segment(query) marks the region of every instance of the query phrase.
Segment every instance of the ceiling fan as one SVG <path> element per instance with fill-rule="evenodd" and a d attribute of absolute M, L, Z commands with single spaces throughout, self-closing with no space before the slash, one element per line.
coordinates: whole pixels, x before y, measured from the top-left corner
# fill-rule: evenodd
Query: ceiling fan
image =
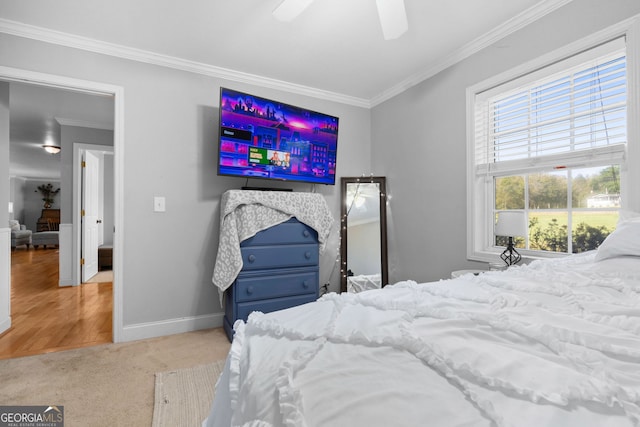
<path fill-rule="evenodd" d="M 377 9 L 383 33 L 384 39 L 389 40 L 398 38 L 408 30 L 408 24 L 404 2 L 404 0 L 376 0 Z M 280 21 L 289 22 L 293 20 L 311 4 L 314 0 L 283 0 L 273 12 L 274 17 Z"/>

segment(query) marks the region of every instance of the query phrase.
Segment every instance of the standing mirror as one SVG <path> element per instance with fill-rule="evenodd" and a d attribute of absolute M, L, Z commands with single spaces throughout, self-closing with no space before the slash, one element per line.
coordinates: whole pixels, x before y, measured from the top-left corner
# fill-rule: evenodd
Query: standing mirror
<path fill-rule="evenodd" d="M 370 289 L 380 288 L 388 283 L 387 248 L 385 177 L 375 177 L 341 177 L 341 292 L 357 292 Z"/>

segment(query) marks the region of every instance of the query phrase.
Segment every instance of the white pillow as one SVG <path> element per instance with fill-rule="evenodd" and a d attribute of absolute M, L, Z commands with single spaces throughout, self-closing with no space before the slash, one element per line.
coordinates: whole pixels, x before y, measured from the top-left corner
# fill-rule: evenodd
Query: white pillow
<path fill-rule="evenodd" d="M 15 220 L 9 220 L 9 224 L 11 232 L 12 231 L 18 231 L 20 230 L 20 226 L 19 221 Z"/>
<path fill-rule="evenodd" d="M 619 256 L 640 256 L 640 216 L 636 216 L 619 222 L 616 229 L 602 243 L 597 250 L 595 260 L 598 261 Z"/>

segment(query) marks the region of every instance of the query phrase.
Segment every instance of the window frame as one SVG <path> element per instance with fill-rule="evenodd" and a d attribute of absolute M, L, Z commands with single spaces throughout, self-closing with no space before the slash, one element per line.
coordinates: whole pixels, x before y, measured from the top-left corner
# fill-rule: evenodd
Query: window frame
<path fill-rule="evenodd" d="M 502 250 L 494 245 L 492 221 L 494 209 L 493 175 L 476 176 L 476 141 L 475 136 L 476 98 L 495 88 L 544 68 L 552 67 L 560 61 L 596 47 L 617 38 L 626 37 L 627 87 L 627 142 L 620 173 L 622 205 L 620 210 L 630 210 L 640 212 L 640 186 L 630 187 L 627 183 L 640 181 L 640 119 L 638 115 L 640 108 L 640 14 L 629 19 L 507 71 L 490 78 L 467 88 L 466 99 L 467 107 L 467 258 L 471 260 L 493 262 Z M 566 256 L 569 254 L 525 250 L 521 252 L 525 258 L 549 258 Z"/>

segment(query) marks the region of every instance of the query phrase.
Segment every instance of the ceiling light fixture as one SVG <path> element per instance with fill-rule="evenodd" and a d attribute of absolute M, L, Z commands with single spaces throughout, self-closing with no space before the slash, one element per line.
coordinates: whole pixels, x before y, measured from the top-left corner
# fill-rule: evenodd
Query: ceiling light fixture
<path fill-rule="evenodd" d="M 61 147 L 60 146 L 52 145 L 45 145 L 41 146 L 43 147 L 45 151 L 51 154 L 56 154 L 60 152 L 61 151 Z"/>
<path fill-rule="evenodd" d="M 284 22 L 290 22 L 294 19 L 300 14 L 311 4 L 313 0 L 283 0 L 277 8 L 273 12 L 273 16 L 277 19 Z"/>
<path fill-rule="evenodd" d="M 376 0 L 378 12 L 383 34 L 385 40 L 389 40 L 398 38 L 408 30 L 408 22 L 404 2 L 404 0 Z"/>

